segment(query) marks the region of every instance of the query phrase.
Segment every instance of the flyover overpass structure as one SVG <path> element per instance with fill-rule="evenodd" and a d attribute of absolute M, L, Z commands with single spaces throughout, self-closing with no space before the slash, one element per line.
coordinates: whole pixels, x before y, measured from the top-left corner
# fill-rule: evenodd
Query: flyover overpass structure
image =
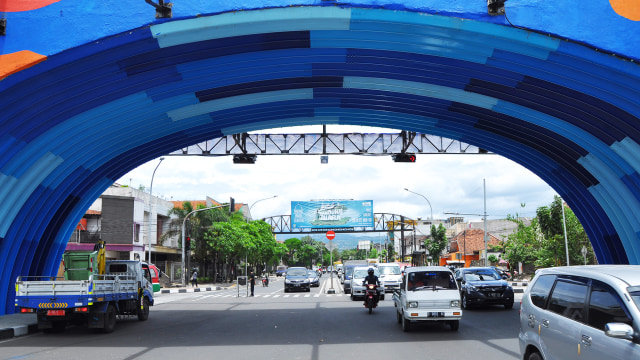
<path fill-rule="evenodd" d="M 7 0 L 0 3 L 0 265 L 3 271 L 0 277 L 0 314 L 13 312 L 13 283 L 19 275 L 55 275 L 69 236 L 90 204 L 112 183 L 132 169 L 154 158 L 213 138 L 280 127 L 323 124 L 375 126 L 436 135 L 470 144 L 516 161 L 543 179 L 570 205 L 586 229 L 600 263 L 640 264 L 640 67 L 640 14 L 637 0 L 557 1 L 522 0 L 505 2 L 503 10 L 490 13 L 485 0 L 408 0 L 335 2 L 319 0 L 246 0 L 241 3 L 203 0 L 175 3 L 171 9 L 151 7 L 152 1 L 128 1 L 126 6 L 114 6 L 113 2 L 54 0 Z"/>
<path fill-rule="evenodd" d="M 426 154 L 487 154 L 488 152 L 475 146 L 455 140 L 433 135 L 404 131 L 396 133 L 327 133 L 324 128 L 322 133 L 286 134 L 251 134 L 247 133 L 233 134 L 191 145 L 172 152 L 167 156 L 220 156 L 241 154 L 260 155 L 315 155 L 338 154 L 365 155 L 389 155 L 405 153 Z"/>
<path fill-rule="evenodd" d="M 385 213 L 374 213 L 374 227 L 356 227 L 346 228 L 342 227 L 330 228 L 292 228 L 291 223 L 291 215 L 279 215 L 261 219 L 266 222 L 271 226 L 273 234 L 290 234 L 294 233 L 301 234 L 316 234 L 325 232 L 331 230 L 337 233 L 368 232 L 394 232 L 399 231 L 403 233 L 404 231 L 411 232 L 417 224 L 415 220 L 402 215 Z"/>

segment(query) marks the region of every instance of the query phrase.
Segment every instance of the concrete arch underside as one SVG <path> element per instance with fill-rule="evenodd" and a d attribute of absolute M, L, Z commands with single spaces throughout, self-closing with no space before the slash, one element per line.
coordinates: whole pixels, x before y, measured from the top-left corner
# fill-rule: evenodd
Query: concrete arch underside
<path fill-rule="evenodd" d="M 569 42 L 506 26 L 456 18 L 402 11 L 330 7 L 295 7 L 237 12 L 175 20 L 136 29 L 63 52 L 0 82 L 0 147 L 0 239 L 1 286 L 10 292 L 0 292 L 1 313 L 13 313 L 13 283 L 18 275 L 54 275 L 65 245 L 81 216 L 102 191 L 128 171 L 153 158 L 194 143 L 222 135 L 260 129 L 322 123 L 379 126 L 440 135 L 485 148 L 525 166 L 553 187 L 571 206 L 586 229 L 600 263 L 640 264 L 640 145 L 639 109 L 640 71 L 636 64 Z"/>

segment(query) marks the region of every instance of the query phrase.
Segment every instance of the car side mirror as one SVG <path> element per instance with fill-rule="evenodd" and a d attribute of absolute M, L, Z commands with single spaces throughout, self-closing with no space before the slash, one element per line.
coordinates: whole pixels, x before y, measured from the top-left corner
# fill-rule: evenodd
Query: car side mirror
<path fill-rule="evenodd" d="M 607 323 L 605 326 L 605 334 L 610 337 L 614 338 L 632 340 L 634 336 L 634 331 L 632 327 L 625 323 Z"/>
<path fill-rule="evenodd" d="M 502 279 L 505 280 L 507 280 L 508 277 L 506 275 L 502 275 Z"/>

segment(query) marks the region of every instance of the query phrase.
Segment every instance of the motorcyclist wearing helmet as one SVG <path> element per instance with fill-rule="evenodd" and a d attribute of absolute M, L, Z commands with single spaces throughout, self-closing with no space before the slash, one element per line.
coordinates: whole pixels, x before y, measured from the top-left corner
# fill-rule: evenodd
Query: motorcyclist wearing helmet
<path fill-rule="evenodd" d="M 373 284 L 378 286 L 376 289 L 376 302 L 378 302 L 380 297 L 380 291 L 381 283 L 378 277 L 374 274 L 374 270 L 373 268 L 369 268 L 368 270 L 368 274 L 369 275 L 364 278 L 363 285 L 365 286 L 368 284 Z"/>

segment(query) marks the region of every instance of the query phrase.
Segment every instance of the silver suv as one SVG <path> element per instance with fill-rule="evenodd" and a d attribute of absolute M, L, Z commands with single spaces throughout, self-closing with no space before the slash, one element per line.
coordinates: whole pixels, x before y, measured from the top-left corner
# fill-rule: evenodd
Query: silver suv
<path fill-rule="evenodd" d="M 538 270 L 532 282 L 524 294 L 521 305 L 519 343 L 522 360 L 582 359 L 640 359 L 640 265 L 597 265 L 592 266 L 559 267 Z"/>

